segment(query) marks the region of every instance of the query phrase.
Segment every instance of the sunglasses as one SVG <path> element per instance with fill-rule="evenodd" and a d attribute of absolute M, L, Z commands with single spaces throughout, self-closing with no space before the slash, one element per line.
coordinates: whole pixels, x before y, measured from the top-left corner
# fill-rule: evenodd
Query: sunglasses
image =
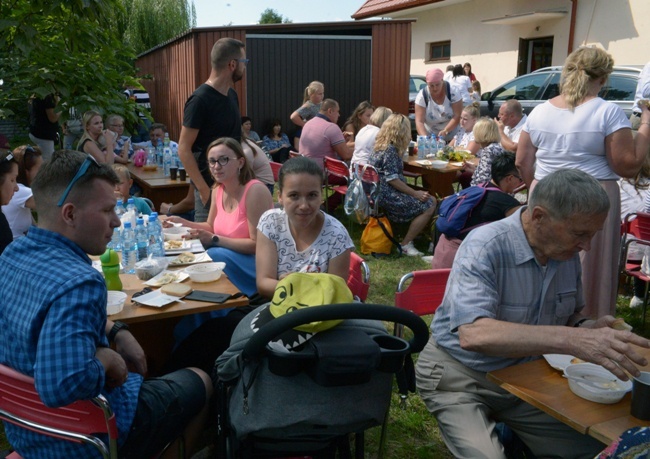
<path fill-rule="evenodd" d="M 62 206 L 67 198 L 70 192 L 76 183 L 88 170 L 91 164 L 95 164 L 96 166 L 100 166 L 96 159 L 92 155 L 88 155 L 82 164 L 77 172 L 67 186 L 63 194 L 57 204 L 58 208 Z"/>

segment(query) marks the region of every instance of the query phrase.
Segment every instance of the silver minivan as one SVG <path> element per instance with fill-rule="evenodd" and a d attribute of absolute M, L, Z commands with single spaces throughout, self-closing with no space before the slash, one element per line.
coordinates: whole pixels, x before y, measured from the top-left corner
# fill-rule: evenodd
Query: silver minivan
<path fill-rule="evenodd" d="M 505 101 L 513 98 L 519 100 L 525 113 L 528 114 L 533 108 L 547 100 L 559 95 L 559 86 L 562 66 L 555 66 L 542 68 L 528 74 L 517 77 L 496 88 L 493 91 L 482 93 L 480 106 L 481 116 L 497 117 L 500 105 Z M 602 98 L 617 104 L 622 108 L 629 118 L 631 114 L 637 83 L 642 66 L 615 66 L 606 84 L 599 94 Z"/>

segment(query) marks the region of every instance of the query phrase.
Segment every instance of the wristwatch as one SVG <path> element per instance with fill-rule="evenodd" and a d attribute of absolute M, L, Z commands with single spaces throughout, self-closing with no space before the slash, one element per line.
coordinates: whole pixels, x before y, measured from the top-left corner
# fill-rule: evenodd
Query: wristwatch
<path fill-rule="evenodd" d="M 213 235 L 212 240 L 212 246 L 218 246 L 219 240 L 219 236 L 215 235 Z"/>
<path fill-rule="evenodd" d="M 129 326 L 127 324 L 120 321 L 115 321 L 113 326 L 110 331 L 108 335 L 108 339 L 110 343 L 114 342 L 116 336 L 119 331 L 124 330 L 129 330 Z"/>

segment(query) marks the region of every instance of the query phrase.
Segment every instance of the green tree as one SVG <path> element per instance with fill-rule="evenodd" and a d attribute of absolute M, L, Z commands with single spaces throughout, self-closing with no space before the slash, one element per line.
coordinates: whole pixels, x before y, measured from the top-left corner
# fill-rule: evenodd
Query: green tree
<path fill-rule="evenodd" d="M 143 0 L 0 0 L 0 78 L 5 82 L 0 88 L 0 118 L 14 119 L 26 125 L 27 113 L 27 100 L 33 93 L 42 98 L 54 92 L 60 95 L 64 121 L 67 115 L 66 107 L 74 107 L 81 112 L 91 109 L 99 109 L 103 114 L 120 113 L 132 122 L 137 119 L 134 102 L 124 98 L 123 86 L 140 87 L 134 62 L 136 54 L 164 42 L 195 25 L 196 17 L 193 0 L 160 0 L 147 2 Z"/>
<path fill-rule="evenodd" d="M 150 0 L 123 0 L 124 10 L 118 14 L 117 25 L 119 35 L 124 37 L 124 42 L 129 45 L 139 54 L 156 46 L 196 26 L 196 13 L 193 1 L 181 0 L 158 0 L 154 2 Z"/>
<path fill-rule="evenodd" d="M 267 24 L 288 23 L 293 23 L 289 18 L 285 18 L 275 10 L 271 8 L 268 8 L 262 12 L 260 17 L 259 24 Z"/>

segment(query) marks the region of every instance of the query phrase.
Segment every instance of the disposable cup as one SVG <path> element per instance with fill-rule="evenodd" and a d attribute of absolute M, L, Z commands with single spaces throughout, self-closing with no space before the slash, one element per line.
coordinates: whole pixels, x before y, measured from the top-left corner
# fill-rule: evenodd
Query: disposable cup
<path fill-rule="evenodd" d="M 171 167 L 170 170 L 170 179 L 173 180 L 177 180 L 177 178 L 178 168 L 174 167 Z"/>
<path fill-rule="evenodd" d="M 186 170 L 183 168 L 179 168 L 178 170 L 179 178 L 181 181 L 185 181 L 186 179 Z"/>
<path fill-rule="evenodd" d="M 638 378 L 634 378 L 633 385 L 631 403 L 631 415 L 641 420 L 650 420 L 650 372 L 642 372 Z"/>

